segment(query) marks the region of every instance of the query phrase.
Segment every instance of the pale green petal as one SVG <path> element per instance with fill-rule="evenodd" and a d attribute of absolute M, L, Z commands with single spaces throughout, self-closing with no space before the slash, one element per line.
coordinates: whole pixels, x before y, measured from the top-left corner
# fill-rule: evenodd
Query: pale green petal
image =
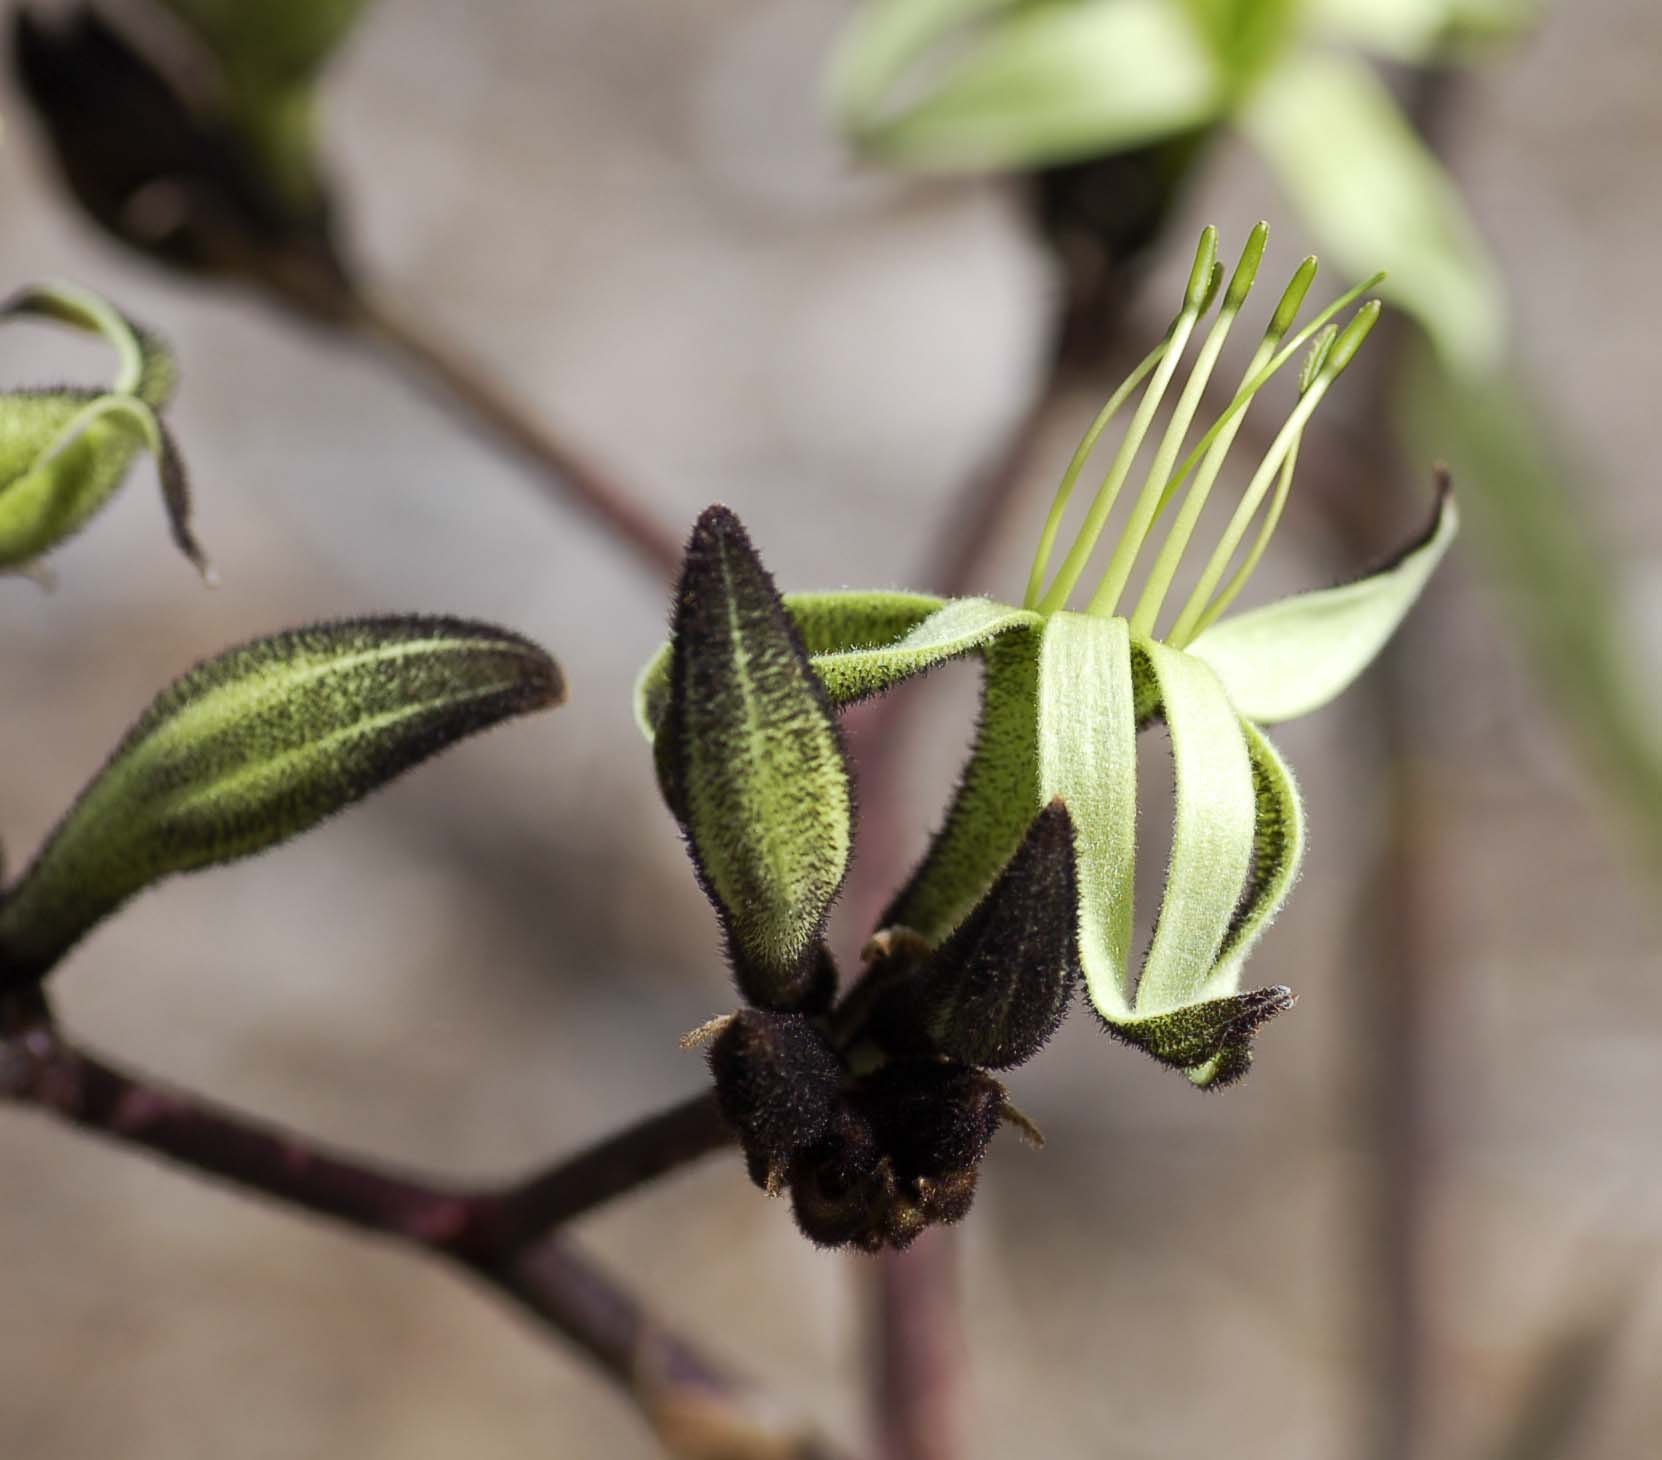
<path fill-rule="evenodd" d="M 1126 621 L 1063 611 L 1053 614 L 1044 625 L 1039 663 L 1038 704 L 1038 804 L 1061 795 L 1074 822 L 1079 869 L 1081 963 L 1091 998 L 1105 1018 L 1122 1019 L 1130 1013 L 1130 958 L 1136 843 L 1136 731 L 1129 628 Z"/>
<path fill-rule="evenodd" d="M 1224 81 L 1217 64 L 1183 13 L 1166 0 L 1100 0 L 1096 3 L 1029 5 L 982 28 L 968 51 L 917 104 L 891 120 L 869 126 L 859 140 L 884 160 L 934 168 L 992 170 L 1028 167 L 1078 159 L 1153 141 L 1215 120 L 1224 100 Z"/>
<path fill-rule="evenodd" d="M 1256 815 L 1251 876 L 1216 962 L 1200 992 L 1205 1000 L 1238 993 L 1244 964 L 1261 936 L 1279 912 L 1299 874 L 1305 843 L 1304 813 L 1292 773 L 1271 742 L 1250 722 L 1242 722 L 1251 764 L 1256 806 Z"/>
<path fill-rule="evenodd" d="M 1039 792 L 1036 738 L 1040 633 L 1020 630 L 994 639 L 984 647 L 985 673 L 982 709 L 973 750 L 944 822 L 911 879 L 883 915 L 883 926 L 904 925 L 936 944 L 953 931 L 986 892 L 1015 851 L 1031 821 L 1044 804 Z"/>
<path fill-rule="evenodd" d="M 886 690 L 905 678 L 984 647 L 1002 634 L 1039 624 L 1039 615 L 982 598 L 955 599 L 888 646 L 814 654 L 812 663 L 835 703 L 843 706 Z"/>
<path fill-rule="evenodd" d="M 1260 83 L 1238 120 L 1271 163 L 1314 234 L 1348 272 L 1361 274 L 1383 266 L 1390 273 L 1382 292 L 1413 314 L 1444 355 L 1466 370 L 1482 370 L 1497 362 L 1505 342 L 1504 296 L 1492 259 L 1477 233 L 1454 184 L 1404 116 L 1381 79 L 1363 61 L 1305 50 L 1281 64 Z"/>
<path fill-rule="evenodd" d="M 1159 687 L 1164 717 L 1170 733 L 1176 785 L 1173 850 L 1155 933 L 1137 988 L 1135 1007 L 1139 1015 L 1166 1013 L 1207 997 L 1207 982 L 1238 907 L 1252 861 L 1256 822 L 1253 774 L 1241 723 L 1219 680 L 1202 661 L 1153 641 L 1138 645 L 1137 652 L 1145 654 Z"/>
<path fill-rule="evenodd" d="M 1336 588 L 1297 595 L 1223 620 L 1196 638 L 1187 651 L 1210 665 L 1224 684 L 1238 712 L 1262 725 L 1284 721 L 1320 707 L 1342 692 L 1375 657 L 1408 612 L 1456 534 L 1459 519 L 1452 494 L 1443 489 L 1430 530 L 1386 568 L 1370 576 Z"/>

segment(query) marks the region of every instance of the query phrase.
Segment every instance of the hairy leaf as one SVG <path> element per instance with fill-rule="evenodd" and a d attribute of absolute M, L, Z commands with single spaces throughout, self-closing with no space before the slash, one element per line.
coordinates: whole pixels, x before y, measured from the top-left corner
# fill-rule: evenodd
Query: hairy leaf
<path fill-rule="evenodd" d="M 801 637 L 737 518 L 724 507 L 711 507 L 701 516 L 691 536 L 676 600 L 669 698 L 655 743 L 661 787 L 683 830 L 697 871 L 721 918 L 737 982 L 748 1001 L 765 1008 L 793 1009 L 822 990 L 824 963 L 821 942 L 828 910 L 843 881 L 852 848 L 853 799 L 847 759 L 830 702 L 810 666 Z"/>
<path fill-rule="evenodd" d="M 558 667 L 539 648 L 514 634 L 482 624 L 448 618 L 388 617 L 329 623 L 263 638 L 209 660 L 165 689 L 114 751 L 0 905 L 0 970 L 10 983 L 44 974 L 91 928 L 139 890 L 167 876 L 244 857 L 298 834 L 453 742 L 510 716 L 558 702 L 565 692 Z"/>
<path fill-rule="evenodd" d="M 0 320 L 33 317 L 52 320 L 102 335 L 114 346 L 120 364 L 111 392 L 66 388 L 0 394 L 0 569 L 26 567 L 80 530 L 112 497 L 142 449 L 154 455 L 174 541 L 210 581 L 214 575 L 190 528 L 190 497 L 183 462 L 159 415 L 174 390 L 177 373 L 171 354 L 154 336 L 132 324 L 96 295 L 64 282 L 27 287 L 0 307 Z"/>
<path fill-rule="evenodd" d="M 1045 803 L 1040 796 L 1037 743 L 1040 633 L 1021 629 L 990 641 L 982 651 L 986 662 L 981 712 L 972 750 L 946 816 L 918 867 L 882 916 L 881 925 L 907 927 L 936 944 L 962 922 L 1011 858 L 1032 818 Z"/>

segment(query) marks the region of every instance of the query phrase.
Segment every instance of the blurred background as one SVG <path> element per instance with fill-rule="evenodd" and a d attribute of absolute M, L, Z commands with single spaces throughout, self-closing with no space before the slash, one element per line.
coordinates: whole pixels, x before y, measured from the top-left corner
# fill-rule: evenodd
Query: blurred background
<path fill-rule="evenodd" d="M 1078 1018 L 1010 1086 L 1050 1140 L 1042 1154 L 1001 1136 L 961 1240 L 970 1456 L 1633 1460 L 1662 1451 L 1662 914 L 1620 797 L 1596 784 L 1524 654 L 1477 532 L 1468 532 L 1408 627 L 1414 715 L 1384 753 L 1379 696 L 1361 692 L 1277 734 L 1306 791 L 1313 856 L 1249 976 L 1299 990 L 1243 1086 L 1209 1098 Z M 55 981 L 67 1027 L 125 1062 L 334 1142 L 479 1180 L 519 1170 L 699 1089 L 703 1069 L 676 1036 L 733 1004 L 709 916 L 657 794 L 628 693 L 665 620 L 664 590 L 577 512 L 553 510 L 522 472 L 361 346 L 227 290 L 164 274 L 95 233 L 66 198 L 28 107 L 0 81 L 0 289 L 51 275 L 92 285 L 172 339 L 184 374 L 172 422 L 193 466 L 199 529 L 225 580 L 208 593 L 169 548 L 148 465 L 55 563 L 58 590 L 0 583 L 0 831 L 17 866 L 159 686 L 200 657 L 252 634 L 337 614 L 415 609 L 481 615 L 538 638 L 568 669 L 570 704 L 471 743 L 295 845 L 145 896 L 81 947 Z M 737 508 L 784 586 L 919 586 L 968 475 L 1000 450 L 1042 375 L 1058 276 L 1011 181 L 903 177 L 856 166 L 827 133 L 815 99 L 840 0 L 500 0 L 490 7 L 380 0 L 328 79 L 328 152 L 355 246 L 376 281 L 633 484 L 677 533 L 713 499 Z M 0 1453 L 35 1460 L 652 1456 L 639 1419 L 570 1355 L 444 1271 L 7 1110 L 0 1111 L 0 1244 L 10 1257 L 0 1321 Z M 1658 353 L 1662 12 L 1640 0 L 1580 0 L 1456 84 L 1443 149 L 1515 293 L 1515 353 L 1559 407 L 1577 492 L 1620 600 L 1633 681 L 1662 716 L 1662 505 L 1652 461 Z M 852 1441 L 862 1433 L 870 1264 L 814 1250 L 726 1156 L 583 1220 L 580 1235 L 661 1307 Z M 1204 221 L 1232 248 L 1265 216 L 1277 280 L 1311 244 L 1252 154 L 1224 143 L 1179 205 L 1126 323 L 1133 359 L 1158 335 Z M 968 665 L 930 679 L 899 781 L 907 856 L 920 847 L 967 739 L 976 677 Z M 1051 411 L 977 590 L 1015 597 L 1054 480 L 1114 377 L 1103 376 Z M 1362 566 L 1300 492 L 1257 593 L 1332 580 Z M 21 324 L 0 333 L 7 385 L 104 377 L 102 347 Z M 1407 462 L 1388 521 L 1418 517 L 1430 455 Z M 1367 429 L 1368 385 L 1358 383 L 1338 444 Z"/>

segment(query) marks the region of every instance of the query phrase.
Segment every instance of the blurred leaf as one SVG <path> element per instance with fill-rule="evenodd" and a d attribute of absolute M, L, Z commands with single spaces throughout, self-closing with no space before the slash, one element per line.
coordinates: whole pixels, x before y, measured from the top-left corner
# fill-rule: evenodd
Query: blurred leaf
<path fill-rule="evenodd" d="M 840 125 L 857 134 L 882 116 L 885 95 L 899 82 L 909 68 L 954 28 L 981 16 L 1019 4 L 1021 0 L 868 0 L 856 10 L 831 61 L 828 90 L 832 109 Z"/>
<path fill-rule="evenodd" d="M 510 716 L 559 702 L 565 689 L 557 666 L 536 645 L 500 629 L 456 619 L 408 617 L 350 620 L 285 632 L 224 653 L 173 682 L 135 724 L 0 904 L 0 969 L 8 983 L 44 976 L 86 932 L 138 891 L 172 874 L 243 858 L 298 834 L 455 741 Z"/>
<path fill-rule="evenodd" d="M 885 160 L 950 169 L 1004 169 L 1069 161 L 1170 136 L 1215 119 L 1224 100 L 1225 78 L 1189 22 L 1168 0 L 1117 0 L 1113 3 L 1029 5 L 990 23 L 963 58 L 949 65 L 925 98 L 891 119 L 863 118 L 857 130 L 858 141 Z"/>
<path fill-rule="evenodd" d="M 1368 576 L 1336 588 L 1294 595 L 1225 619 L 1196 637 L 1188 650 L 1216 671 L 1240 714 L 1261 724 L 1272 724 L 1310 712 L 1334 699 L 1372 662 L 1409 611 L 1457 533 L 1458 515 L 1446 481 L 1440 481 L 1437 504 L 1428 529 L 1387 565 Z"/>
<path fill-rule="evenodd" d="M 721 919 L 736 979 L 746 999 L 761 1008 L 789 1010 L 818 995 L 824 967 L 822 939 L 829 908 L 843 882 L 852 848 L 853 802 L 848 764 L 831 704 L 811 668 L 801 638 L 737 518 L 724 507 L 712 507 L 700 516 L 689 543 L 676 600 L 669 697 L 655 741 L 659 778 L 667 803 L 681 825 L 701 880 Z"/>
<path fill-rule="evenodd" d="M 1479 540 L 1497 568 L 1531 649 L 1537 674 L 1553 690 L 1562 714 L 1580 732 L 1594 765 L 1604 774 L 1622 810 L 1635 823 L 1657 869 L 1662 871 L 1662 735 L 1638 688 L 1639 676 L 1655 677 L 1656 666 L 1636 662 L 1619 595 L 1619 581 L 1589 528 L 1584 476 L 1549 435 L 1550 409 L 1522 380 L 1507 375 L 1480 382 L 1457 372 L 1426 350 L 1416 354 L 1404 396 L 1405 424 L 1414 441 L 1445 455 L 1462 486 L 1462 501 L 1480 529 Z"/>
<path fill-rule="evenodd" d="M 1450 359 L 1467 372 L 1494 366 L 1505 343 L 1505 307 L 1500 281 L 1452 180 L 1418 136 L 1382 82 L 1368 66 L 1351 58 L 1305 52 L 1285 61 L 1257 87 L 1239 115 L 1241 125 L 1266 156 L 1315 235 L 1336 254 L 1343 269 L 1359 273 L 1384 265 L 1390 276 L 1381 291 L 1410 312 Z"/>
<path fill-rule="evenodd" d="M 1299 37 L 1308 0 L 1177 0 L 1209 44 L 1230 79 L 1231 88 L 1238 93 L 1251 84 Z"/>
<path fill-rule="evenodd" d="M 1537 0 L 1378 0 L 1308 0 L 1311 22 L 1317 27 L 1407 64 L 1436 60 L 1451 49 L 1513 37 L 1536 21 L 1542 9 Z"/>

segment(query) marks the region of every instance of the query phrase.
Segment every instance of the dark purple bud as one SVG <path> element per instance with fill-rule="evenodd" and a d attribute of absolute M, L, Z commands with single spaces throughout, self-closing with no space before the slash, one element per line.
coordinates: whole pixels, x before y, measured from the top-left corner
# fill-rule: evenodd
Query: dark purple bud
<path fill-rule="evenodd" d="M 779 1189 L 794 1153 L 823 1139 L 831 1125 L 845 1073 L 841 1061 L 822 1033 L 805 1016 L 744 1009 L 733 1017 L 710 1047 L 709 1061 L 722 1114 L 740 1136 L 753 1180 L 766 1190 Z"/>
<path fill-rule="evenodd" d="M 1077 878 L 1072 824 L 1064 804 L 1057 798 L 1035 818 L 1020 846 L 986 895 L 922 970 L 894 980 L 872 1015 L 872 1030 L 880 1045 L 897 1054 L 933 1050 L 966 1064 L 998 1069 L 1019 1065 L 1037 1053 L 1060 1026 L 1079 976 Z"/>

